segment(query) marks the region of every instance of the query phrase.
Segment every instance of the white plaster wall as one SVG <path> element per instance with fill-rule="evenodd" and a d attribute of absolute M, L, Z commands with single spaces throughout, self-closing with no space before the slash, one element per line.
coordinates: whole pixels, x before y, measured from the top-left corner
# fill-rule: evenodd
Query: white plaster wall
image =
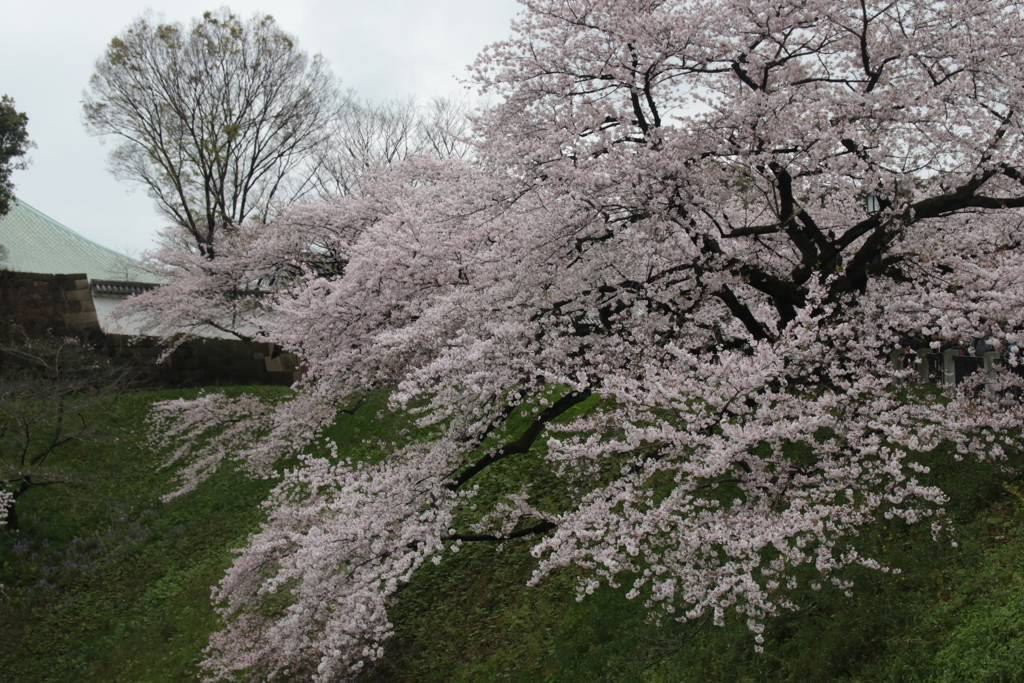
<path fill-rule="evenodd" d="M 93 300 L 99 324 L 102 331 L 109 334 L 138 335 L 142 333 L 145 318 L 137 314 L 115 320 L 113 313 L 117 306 L 129 297 L 123 296 L 103 295 L 93 292 Z M 198 336 L 209 338 L 238 339 L 235 336 L 212 327 L 204 327 L 194 331 Z M 251 330 L 247 329 L 242 331 L 243 334 Z M 256 332 L 255 328 L 251 328 L 252 333 Z"/>
<path fill-rule="evenodd" d="M 115 320 L 113 316 L 114 309 L 128 297 L 120 296 L 98 295 L 94 292 L 93 301 L 101 330 L 105 333 L 111 334 L 136 335 L 141 333 L 142 323 L 141 316 L 132 316 Z"/>

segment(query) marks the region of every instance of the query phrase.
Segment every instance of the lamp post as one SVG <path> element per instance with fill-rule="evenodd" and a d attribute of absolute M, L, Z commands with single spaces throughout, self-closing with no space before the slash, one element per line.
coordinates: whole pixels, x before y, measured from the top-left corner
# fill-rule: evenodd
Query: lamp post
<path fill-rule="evenodd" d="M 879 198 L 873 193 L 869 193 L 865 199 L 865 205 L 866 211 L 869 215 L 874 216 L 880 213 L 881 209 Z"/>

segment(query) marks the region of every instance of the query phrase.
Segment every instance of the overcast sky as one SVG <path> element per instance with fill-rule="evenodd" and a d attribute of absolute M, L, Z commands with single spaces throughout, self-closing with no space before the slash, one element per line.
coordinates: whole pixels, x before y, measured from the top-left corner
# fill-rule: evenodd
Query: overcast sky
<path fill-rule="evenodd" d="M 151 247 L 156 230 L 166 223 L 143 190 L 114 179 L 107 169 L 106 158 L 111 146 L 86 133 L 81 122 L 81 99 L 93 66 L 109 41 L 148 8 L 183 24 L 222 3 L 191 0 L 0 0 L 0 93 L 14 97 L 17 109 L 29 115 L 29 135 L 38 147 L 30 151 L 30 168 L 13 173 L 17 196 L 40 211 L 104 246 L 135 254 Z M 298 38 L 303 50 L 324 55 L 345 87 L 376 100 L 413 94 L 425 101 L 433 96 L 457 93 L 467 66 L 485 45 L 506 37 L 519 5 L 511 0 L 236 0 L 226 5 L 246 18 L 256 12 L 273 15 L 282 28 Z"/>

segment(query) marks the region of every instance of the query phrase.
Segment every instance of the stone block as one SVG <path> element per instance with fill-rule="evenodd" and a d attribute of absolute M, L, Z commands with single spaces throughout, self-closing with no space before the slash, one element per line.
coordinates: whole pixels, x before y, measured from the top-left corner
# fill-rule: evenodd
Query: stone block
<path fill-rule="evenodd" d="M 66 293 L 71 291 L 83 289 L 89 290 L 89 284 L 86 274 L 75 274 L 73 275 L 54 276 L 59 288 Z"/>
<path fill-rule="evenodd" d="M 78 289 L 65 292 L 65 299 L 70 302 L 75 301 L 92 301 L 92 295 L 90 289 Z"/>
<path fill-rule="evenodd" d="M 66 324 L 75 327 L 83 327 L 98 326 L 98 319 L 95 312 L 91 312 L 84 312 L 66 313 L 64 317 Z"/>

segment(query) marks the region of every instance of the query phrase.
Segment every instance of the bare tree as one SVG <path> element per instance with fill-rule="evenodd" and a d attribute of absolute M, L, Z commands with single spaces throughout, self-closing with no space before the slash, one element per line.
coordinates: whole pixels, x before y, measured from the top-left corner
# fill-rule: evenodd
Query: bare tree
<path fill-rule="evenodd" d="M 434 97 L 424 111 L 418 121 L 418 133 L 424 153 L 435 158 L 466 158 L 472 152 L 469 140 L 471 129 L 468 103 L 463 99 L 452 97 Z"/>
<path fill-rule="evenodd" d="M 359 178 L 369 169 L 418 156 L 425 156 L 441 159 L 466 157 L 469 153 L 470 121 L 466 101 L 451 97 L 435 97 L 426 105 L 420 105 L 414 97 L 398 98 L 378 103 L 361 99 L 350 90 L 341 101 L 332 134 L 332 143 L 320 160 L 317 177 L 317 190 L 321 197 L 358 193 Z"/>
<path fill-rule="evenodd" d="M 110 43 L 103 57 L 98 60 L 84 96 L 84 121 L 92 134 L 114 137 L 118 141 L 110 157 L 115 175 L 143 185 L 165 215 L 189 232 L 199 253 L 213 257 L 218 233 L 251 218 L 265 220 L 274 203 L 292 199 L 291 193 L 309 191 L 310 160 L 322 157 L 332 135 L 339 94 L 334 76 L 320 55 L 310 57 L 298 47 L 296 39 L 280 29 L 271 16 L 255 16 L 245 21 L 224 8 L 193 21 L 188 29 L 179 23 L 165 23 L 150 14 L 140 17 Z"/>
<path fill-rule="evenodd" d="M 67 451 L 73 444 L 96 437 L 96 429 L 106 417 L 110 404 L 132 384 L 135 372 L 131 367 L 117 364 L 74 339 L 51 338 L 22 340 L 0 342 L 0 523 L 6 522 L 11 529 L 18 526 L 17 503 L 29 490 L 71 483 L 60 467 L 52 465 L 54 458 Z"/>

